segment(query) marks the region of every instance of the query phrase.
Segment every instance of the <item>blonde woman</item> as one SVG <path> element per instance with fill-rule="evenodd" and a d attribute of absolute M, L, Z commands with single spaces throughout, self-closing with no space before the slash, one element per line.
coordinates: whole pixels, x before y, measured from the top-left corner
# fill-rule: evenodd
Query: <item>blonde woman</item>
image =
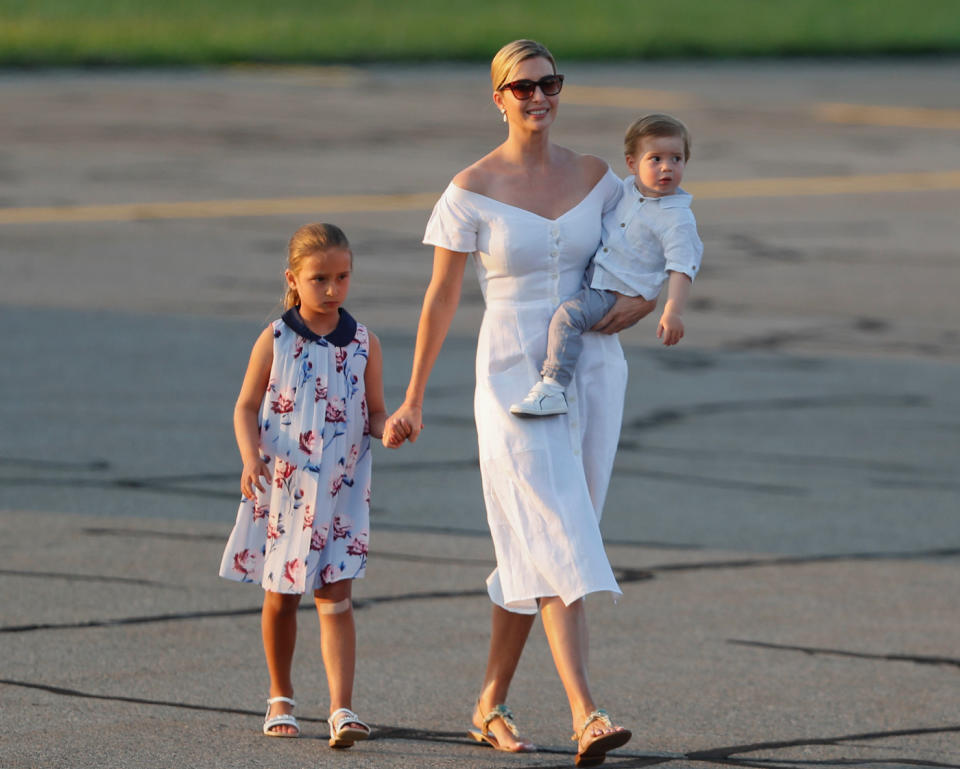
<path fill-rule="evenodd" d="M 518 40 L 503 47 L 492 61 L 493 100 L 507 126 L 507 138 L 496 149 L 456 175 L 433 210 L 423 242 L 434 247 L 434 264 L 419 323 L 412 372 L 404 403 L 387 421 L 384 443 L 392 448 L 419 436 L 426 383 L 457 308 L 468 256 L 473 255 L 486 305 L 477 349 L 475 407 L 484 497 L 498 565 L 486 582 L 493 607 L 491 643 L 485 677 L 473 716 L 473 737 L 502 751 L 519 752 L 536 749 L 519 732 L 504 700 L 538 609 L 570 706 L 579 767 L 602 763 L 607 751 L 626 743 L 632 733 L 612 722 L 590 694 L 587 672 L 587 622 L 582 597 L 594 592 L 620 593 L 604 550 L 598 525 L 619 437 L 627 369 L 616 333 L 649 313 L 656 303 L 623 296 L 584 339 L 583 351 L 569 390 L 570 412 L 552 419 L 520 420 L 509 413 L 510 404 L 522 398 L 537 375 L 545 352 L 549 319 L 561 301 L 579 290 L 586 266 L 601 240 L 601 215 L 617 204 L 623 186 L 602 159 L 579 154 L 550 142 L 550 129 L 557 115 L 563 79 L 549 50 L 532 40 Z"/>

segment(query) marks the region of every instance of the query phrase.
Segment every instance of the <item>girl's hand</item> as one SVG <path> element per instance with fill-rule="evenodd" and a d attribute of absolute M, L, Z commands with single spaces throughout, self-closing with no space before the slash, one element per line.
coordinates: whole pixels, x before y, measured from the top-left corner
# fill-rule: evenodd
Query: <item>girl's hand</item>
<path fill-rule="evenodd" d="M 241 480 L 241 487 L 244 497 L 248 499 L 254 499 L 255 495 L 253 491 L 254 487 L 262 493 L 266 491 L 260 480 L 261 477 L 266 479 L 268 487 L 272 480 L 271 474 L 269 469 L 263 460 L 258 458 L 257 460 L 244 463 Z"/>
<path fill-rule="evenodd" d="M 662 339 L 664 345 L 669 346 L 674 345 L 682 339 L 684 335 L 684 325 L 680 314 L 666 310 L 661 317 L 658 326 L 657 337 Z"/>
<path fill-rule="evenodd" d="M 607 334 L 613 334 L 633 325 L 656 308 L 657 300 L 647 300 L 640 296 L 634 297 L 629 297 L 618 293 L 615 304 L 607 314 L 590 330 Z"/>
<path fill-rule="evenodd" d="M 384 431 L 383 443 L 386 448 L 398 448 L 406 439 L 414 443 L 423 428 L 422 417 L 422 407 L 405 403 L 387 419 Z"/>

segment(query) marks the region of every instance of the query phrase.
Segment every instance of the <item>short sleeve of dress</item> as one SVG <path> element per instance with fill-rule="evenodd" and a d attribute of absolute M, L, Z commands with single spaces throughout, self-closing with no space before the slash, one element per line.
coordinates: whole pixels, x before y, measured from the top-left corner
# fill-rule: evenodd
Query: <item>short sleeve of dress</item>
<path fill-rule="evenodd" d="M 606 214 L 614 209 L 620 201 L 624 192 L 624 184 L 622 180 L 617 177 L 609 167 L 607 172 L 601 181 L 604 198 L 602 213 Z"/>
<path fill-rule="evenodd" d="M 428 222 L 423 240 L 423 244 L 436 246 L 457 252 L 472 253 L 477 249 L 478 218 L 476 210 L 467 199 L 467 192 L 457 187 L 451 182 L 435 205 Z"/>

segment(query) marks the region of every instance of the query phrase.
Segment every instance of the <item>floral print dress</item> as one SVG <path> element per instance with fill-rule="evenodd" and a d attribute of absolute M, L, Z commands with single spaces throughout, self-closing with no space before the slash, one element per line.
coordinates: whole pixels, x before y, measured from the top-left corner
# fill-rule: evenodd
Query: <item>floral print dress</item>
<path fill-rule="evenodd" d="M 371 465 L 369 426 L 364 381 L 369 346 L 367 330 L 341 308 L 338 327 L 323 338 L 310 331 L 295 307 L 272 323 L 274 337 L 271 373 L 259 418 L 261 454 L 272 473 L 273 483 L 253 499 L 242 499 L 235 524 L 222 557 L 219 575 L 230 580 L 259 583 L 267 591 L 299 595 L 339 580 L 363 577 L 368 554 Z"/>

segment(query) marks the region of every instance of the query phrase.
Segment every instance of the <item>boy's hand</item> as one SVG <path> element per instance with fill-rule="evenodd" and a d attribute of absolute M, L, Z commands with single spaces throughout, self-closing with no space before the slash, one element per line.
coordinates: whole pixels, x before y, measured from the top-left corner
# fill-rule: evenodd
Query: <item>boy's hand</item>
<path fill-rule="evenodd" d="M 664 345 L 669 346 L 674 345 L 680 341 L 684 335 L 684 326 L 681 315 L 673 312 L 665 311 L 661 317 L 658 326 L 657 333 L 657 337 L 662 339 Z"/>
<path fill-rule="evenodd" d="M 266 479 L 268 487 L 272 480 L 271 474 L 269 469 L 262 459 L 244 463 L 241 479 L 241 487 L 244 497 L 248 499 L 254 499 L 255 495 L 253 491 L 254 487 L 262 493 L 266 491 L 260 480 L 261 477 Z"/>

